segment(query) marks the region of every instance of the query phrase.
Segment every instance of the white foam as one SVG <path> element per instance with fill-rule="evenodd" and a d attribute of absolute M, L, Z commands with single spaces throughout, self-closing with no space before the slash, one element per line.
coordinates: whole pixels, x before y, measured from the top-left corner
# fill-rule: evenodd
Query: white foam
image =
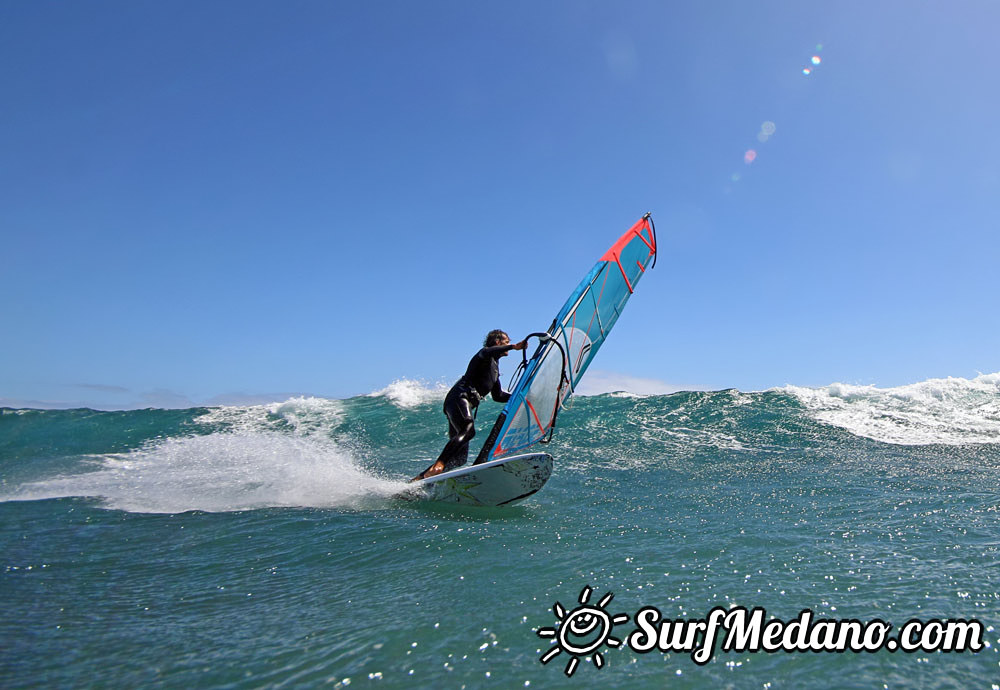
<path fill-rule="evenodd" d="M 218 427 L 228 430 L 277 430 L 290 428 L 303 435 L 329 435 L 339 426 L 344 416 L 344 409 L 342 401 L 311 397 L 294 397 L 282 402 L 275 402 L 264 405 L 215 407 L 195 419 L 195 423 L 209 427 Z"/>
<path fill-rule="evenodd" d="M 429 385 L 421 381 L 406 379 L 397 379 L 385 388 L 370 394 L 371 397 L 384 396 L 401 408 L 413 408 L 426 403 L 443 400 L 449 388 L 441 383 Z"/>
<path fill-rule="evenodd" d="M 173 513 L 195 510 L 218 512 L 274 507 L 359 507 L 372 498 L 390 496 L 405 487 L 403 483 L 384 479 L 365 469 L 344 449 L 331 440 L 285 433 L 237 431 L 198 436 L 165 439 L 129 453 L 93 457 L 98 466 L 97 470 L 25 484 L 5 500 L 31 500 L 74 496 L 99 497 L 108 508 L 147 513 Z"/>
<path fill-rule="evenodd" d="M 613 398 L 628 399 L 643 399 L 652 396 L 650 395 L 640 394 L 622 390 L 621 390 L 611 392 L 606 394 Z M 581 393 L 580 396 L 586 396 L 586 393 Z"/>
<path fill-rule="evenodd" d="M 393 495 L 405 487 L 402 482 L 388 480 L 365 468 L 351 448 L 350 439 L 334 435 L 343 417 L 342 401 L 300 397 L 269 405 L 213 408 L 193 421 L 211 434 L 159 439 L 129 453 L 89 457 L 96 469 L 24 484 L 2 500 L 30 500 L 67 497 L 99 497 L 108 508 L 147 513 L 173 513 L 195 510 L 215 512 L 274 507 L 359 507 L 377 498 Z"/>
<path fill-rule="evenodd" d="M 1000 373 L 981 375 L 973 379 L 955 378 L 936 379 L 894 388 L 882 388 L 836 383 L 819 389 L 789 386 L 777 390 L 794 395 L 820 421 L 842 428 L 856 435 L 888 443 L 909 445 L 946 444 L 950 445 L 1000 443 Z"/>

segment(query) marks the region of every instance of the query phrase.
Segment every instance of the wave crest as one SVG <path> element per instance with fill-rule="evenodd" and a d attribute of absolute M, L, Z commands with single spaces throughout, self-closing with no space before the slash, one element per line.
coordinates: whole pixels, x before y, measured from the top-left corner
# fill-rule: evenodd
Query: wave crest
<path fill-rule="evenodd" d="M 194 423 L 217 430 L 234 431 L 257 431 L 290 429 L 301 435 L 330 435 L 344 419 L 344 406 L 342 401 L 312 397 L 294 397 L 282 402 L 275 402 L 264 405 L 215 407 L 194 419 Z"/>
<path fill-rule="evenodd" d="M 443 400 L 449 388 L 441 383 L 429 385 L 421 381 L 403 378 L 395 380 L 385 388 L 369 394 L 370 398 L 382 396 L 388 398 L 393 404 L 405 409 L 410 409 L 426 403 Z"/>
<path fill-rule="evenodd" d="M 835 383 L 822 388 L 808 388 L 789 385 L 777 390 L 787 393 L 798 399 L 816 420 L 842 428 L 856 435 L 883 442 L 904 445 L 946 444 L 951 445 L 1000 443 L 1000 373 L 981 375 L 973 379 L 950 377 L 890 388 Z"/>

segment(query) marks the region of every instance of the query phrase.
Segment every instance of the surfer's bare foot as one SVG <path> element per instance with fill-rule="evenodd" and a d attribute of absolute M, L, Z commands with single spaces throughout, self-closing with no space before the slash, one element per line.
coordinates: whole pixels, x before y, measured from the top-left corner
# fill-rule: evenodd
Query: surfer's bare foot
<path fill-rule="evenodd" d="M 439 461 L 409 481 L 413 482 L 418 481 L 440 474 L 444 470 L 444 466 L 443 462 Z"/>

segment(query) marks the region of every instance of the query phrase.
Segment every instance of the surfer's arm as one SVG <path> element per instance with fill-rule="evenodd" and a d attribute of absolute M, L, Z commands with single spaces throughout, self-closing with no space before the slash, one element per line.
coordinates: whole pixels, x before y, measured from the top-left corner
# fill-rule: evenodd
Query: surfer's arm
<path fill-rule="evenodd" d="M 491 395 L 495 402 L 506 403 L 510 398 L 510 394 L 502 389 L 499 379 L 497 380 L 492 388 Z"/>
<path fill-rule="evenodd" d="M 512 350 L 525 350 L 527 347 L 527 338 L 517 343 L 483 347 L 477 354 L 484 357 L 498 357 Z"/>
<path fill-rule="evenodd" d="M 500 345 L 482 348 L 479 354 L 485 357 L 495 357 L 514 349 L 518 346 L 512 344 L 508 344 L 506 345 Z"/>

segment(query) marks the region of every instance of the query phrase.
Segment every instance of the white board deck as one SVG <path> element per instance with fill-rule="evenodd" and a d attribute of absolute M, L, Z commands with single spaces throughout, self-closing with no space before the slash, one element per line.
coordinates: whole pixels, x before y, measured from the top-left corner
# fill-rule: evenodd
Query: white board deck
<path fill-rule="evenodd" d="M 537 492 L 551 476 L 554 458 L 546 453 L 529 453 L 500 459 L 477 465 L 464 466 L 411 484 L 401 497 L 406 498 L 438 501 L 477 506 L 496 506 L 509 505 L 524 499 Z"/>

